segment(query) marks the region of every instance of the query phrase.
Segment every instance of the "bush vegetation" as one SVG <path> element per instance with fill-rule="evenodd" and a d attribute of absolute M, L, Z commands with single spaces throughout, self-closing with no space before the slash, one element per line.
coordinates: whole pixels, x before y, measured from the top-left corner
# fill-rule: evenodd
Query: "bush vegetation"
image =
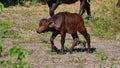
<path fill-rule="evenodd" d="M 12 59 L 6 60 L 0 60 L 0 68 L 30 68 L 30 66 L 26 61 L 25 63 L 25 59 L 27 55 L 27 50 L 26 50 L 22 48 L 17 46 L 14 46 L 9 50 L 10 54 L 10 58 Z"/>
<path fill-rule="evenodd" d="M 87 22 L 90 22 L 86 24 L 92 25 L 89 27 L 93 30 L 91 32 L 90 30 L 91 34 L 91 35 L 96 36 L 102 38 L 111 39 L 116 36 L 116 35 L 120 33 L 120 8 L 117 8 L 116 6 L 116 2 L 113 0 L 106 1 L 104 0 L 100 1 L 102 0 L 97 0 L 99 1 L 93 2 L 93 5 L 99 4 L 95 7 L 97 8 L 93 8 L 94 11 L 92 13 L 92 18 Z"/>
<path fill-rule="evenodd" d="M 31 2 L 29 3 L 34 4 L 40 3 L 46 0 L 0 0 L 1 3 L 4 4 L 5 7 L 18 5 L 23 5 L 27 2 Z"/>
<path fill-rule="evenodd" d="M 4 8 L 4 6 L 0 1 L 0 14 Z"/>

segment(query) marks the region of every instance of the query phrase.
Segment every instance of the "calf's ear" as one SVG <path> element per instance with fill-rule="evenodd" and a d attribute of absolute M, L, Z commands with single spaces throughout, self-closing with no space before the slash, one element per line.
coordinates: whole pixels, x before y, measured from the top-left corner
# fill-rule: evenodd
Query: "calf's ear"
<path fill-rule="evenodd" d="M 53 27 L 55 23 L 54 22 L 52 18 L 49 22 L 49 27 L 52 28 Z"/>
<path fill-rule="evenodd" d="M 54 22 L 53 22 L 49 24 L 49 27 L 52 28 L 54 26 Z"/>

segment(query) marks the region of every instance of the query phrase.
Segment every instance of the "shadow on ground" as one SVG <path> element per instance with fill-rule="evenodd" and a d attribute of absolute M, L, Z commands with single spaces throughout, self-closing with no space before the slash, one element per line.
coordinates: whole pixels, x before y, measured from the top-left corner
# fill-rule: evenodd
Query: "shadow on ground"
<path fill-rule="evenodd" d="M 81 52 L 87 52 L 87 48 L 74 48 L 72 52 L 72 53 Z M 90 48 L 90 53 L 92 53 L 96 51 L 96 48 Z M 70 53 L 69 49 L 65 49 L 64 51 L 65 55 L 66 53 Z M 60 54 L 61 53 L 60 50 L 61 52 L 60 48 L 57 52 L 57 54 Z"/>

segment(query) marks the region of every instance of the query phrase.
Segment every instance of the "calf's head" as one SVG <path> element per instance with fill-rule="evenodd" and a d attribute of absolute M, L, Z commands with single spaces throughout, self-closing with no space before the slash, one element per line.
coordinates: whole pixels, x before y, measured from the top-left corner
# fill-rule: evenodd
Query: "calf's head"
<path fill-rule="evenodd" d="M 54 25 L 54 21 L 51 19 L 41 19 L 40 23 L 39 21 L 39 26 L 37 30 L 37 33 L 43 33 L 50 30 Z"/>

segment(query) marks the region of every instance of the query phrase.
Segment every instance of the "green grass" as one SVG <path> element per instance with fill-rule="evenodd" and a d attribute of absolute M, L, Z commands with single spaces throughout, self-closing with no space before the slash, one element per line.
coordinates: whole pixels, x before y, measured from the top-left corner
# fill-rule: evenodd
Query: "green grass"
<path fill-rule="evenodd" d="M 13 21 L 7 20 L 0 20 L 0 37 L 4 37 L 7 38 L 5 37 L 10 38 L 19 38 L 19 36 L 18 32 L 13 30 L 12 28 L 15 27 L 15 23 L 11 22 Z"/>
<path fill-rule="evenodd" d="M 29 23 L 25 24 L 22 26 L 23 31 L 24 30 L 36 30 L 38 26 L 37 25 L 39 24 L 31 23 L 27 24 Z"/>
<path fill-rule="evenodd" d="M 103 52 L 97 51 L 96 54 L 100 59 L 101 60 L 106 60 L 108 58 L 106 54 Z"/>
<path fill-rule="evenodd" d="M 112 20 L 112 18 L 103 17 L 105 18 L 99 17 L 97 18 L 96 16 L 94 20 L 91 20 L 96 22 L 92 23 L 93 25 L 94 32 L 92 32 L 92 35 L 97 36 L 103 38 L 108 38 L 108 39 L 113 37 L 120 32 L 119 29 L 120 31 L 120 26 L 119 28 L 120 24 L 118 21 L 119 20 Z"/>
<path fill-rule="evenodd" d="M 0 39 L 0 57 L 3 55 L 1 54 L 3 50 L 3 42 L 1 38 Z"/>
<path fill-rule="evenodd" d="M 48 51 L 47 50 L 47 54 L 54 55 L 58 54 L 54 51 L 50 51 L 52 50 Z"/>
<path fill-rule="evenodd" d="M 24 10 L 20 12 L 22 13 L 20 14 L 30 16 L 32 13 L 33 12 L 28 10 Z"/>
<path fill-rule="evenodd" d="M 94 8 L 95 10 L 93 13 L 95 14 L 92 14 L 92 18 L 88 21 L 86 21 L 90 23 L 86 23 L 93 26 L 89 28 L 93 29 L 94 30 L 89 32 L 91 32 L 91 35 L 96 36 L 102 38 L 111 39 L 115 37 L 116 35 L 120 33 L 120 11 L 119 13 L 120 9 L 115 7 L 115 3 L 116 5 L 115 1 L 112 0 L 106 1 L 106 4 L 104 4 L 104 0 L 102 1 L 100 1 L 98 5 L 99 5 L 99 8 Z"/>
<path fill-rule="evenodd" d="M 117 61 L 118 59 L 117 58 L 119 57 L 113 57 L 109 60 L 113 61 Z"/>

